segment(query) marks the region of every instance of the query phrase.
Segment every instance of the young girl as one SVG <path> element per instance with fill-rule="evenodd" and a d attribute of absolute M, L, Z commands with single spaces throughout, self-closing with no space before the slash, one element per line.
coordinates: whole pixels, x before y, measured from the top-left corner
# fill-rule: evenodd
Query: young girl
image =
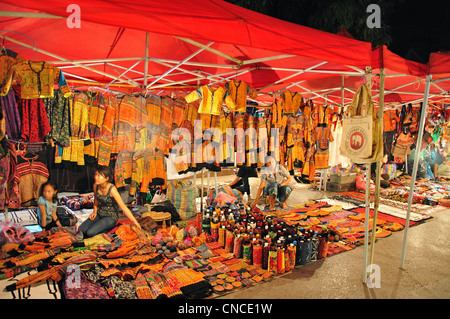
<path fill-rule="evenodd" d="M 119 218 L 119 207 L 138 229 L 142 229 L 139 224 L 123 201 L 117 189 L 113 183 L 113 173 L 111 168 L 106 166 L 99 166 L 96 170 L 94 177 L 94 210 L 87 220 L 82 223 L 79 228 L 82 231 L 85 238 L 92 237 L 98 234 L 107 232 L 114 228 Z"/>
<path fill-rule="evenodd" d="M 38 219 L 39 224 L 42 228 L 49 229 L 53 227 L 62 227 L 59 221 L 56 213 L 57 209 L 57 185 L 50 181 L 48 181 L 41 185 L 40 195 L 37 201 L 38 209 L 37 207 Z"/>

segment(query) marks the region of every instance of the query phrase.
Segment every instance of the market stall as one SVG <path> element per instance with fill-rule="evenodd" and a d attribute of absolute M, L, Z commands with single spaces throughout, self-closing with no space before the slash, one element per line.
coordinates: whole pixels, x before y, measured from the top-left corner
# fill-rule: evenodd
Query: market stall
<path fill-rule="evenodd" d="M 242 195 L 224 187 L 214 193 L 236 200 L 217 202 L 211 191 L 206 208 L 201 197 L 201 212 L 196 212 L 194 203 L 198 194 L 196 183 L 186 179 L 167 180 L 166 160 L 180 144 L 188 141 L 187 149 L 173 165 L 179 175 L 206 170 L 216 172 L 228 166 L 261 168 L 264 163 L 257 151 L 270 152 L 291 171 L 300 168 L 303 179 L 314 181 L 316 170 L 329 170 L 329 143 L 333 141 L 332 127 L 342 120 L 346 96 L 353 96 L 362 79 L 372 85 L 374 64 L 369 44 L 284 22 L 220 1 L 204 1 L 192 5 L 182 1 L 170 1 L 163 7 L 160 1 L 133 2 L 124 7 L 113 1 L 78 1 L 80 28 L 71 19 L 68 1 L 49 1 L 45 5 L 32 1 L 22 1 L 19 8 L 13 1 L 2 1 L 2 53 L 6 72 L 2 76 L 2 109 L 9 125 L 2 130 L 2 146 L 8 155 L 1 158 L 9 169 L 2 209 L 7 223 L 8 210 L 13 210 L 12 218 L 21 226 L 34 226 L 37 220 L 35 208 L 39 186 L 47 179 L 55 179 L 61 192 L 75 192 L 60 197 L 59 206 L 75 217 L 78 226 L 93 212 L 92 179 L 97 164 L 114 168 L 115 185 L 137 215 L 144 233 L 120 218 L 118 226 L 103 237 L 81 238 L 77 228 L 58 229 L 37 234 L 31 241 L 30 229 L 9 224 L 1 230 L 5 234 L 23 234 L 5 237 L 1 258 L 2 278 L 24 276 L 6 289 L 13 292 L 47 280 L 59 281 L 70 276 L 68 265 L 79 265 L 83 270 L 83 283 L 98 297 L 148 298 L 175 297 L 200 298 L 259 283 L 304 264 L 356 247 L 372 230 L 372 242 L 404 227 L 394 219 L 377 220 L 377 205 L 370 220 L 368 205 L 365 218 L 358 209 L 349 212 L 341 206 L 321 201 L 304 203 L 287 212 L 279 211 L 275 217 L 244 204 Z M 239 143 L 217 148 L 216 139 L 227 140 L 227 129 L 279 129 L 267 140 L 250 135 L 242 137 L 241 157 L 233 157 L 239 151 Z M 329 89 L 328 77 L 338 75 L 340 96 L 336 98 Z M 186 130 L 182 140 L 173 133 L 178 127 Z M 388 90 L 395 93 L 404 83 L 395 82 Z M 80 298 L 65 287 L 66 297 Z M 380 94 L 382 98 L 384 79 L 380 76 Z M 326 86 L 325 92 L 315 86 L 319 82 Z M 214 129 L 207 139 L 204 134 L 208 128 Z M 37 269 L 36 274 L 25 276 L 25 272 Z M 202 123 L 203 127 L 196 131 L 195 121 Z M 417 76 L 416 69 L 409 71 L 408 75 Z M 159 224 L 155 235 L 153 221 Z"/>

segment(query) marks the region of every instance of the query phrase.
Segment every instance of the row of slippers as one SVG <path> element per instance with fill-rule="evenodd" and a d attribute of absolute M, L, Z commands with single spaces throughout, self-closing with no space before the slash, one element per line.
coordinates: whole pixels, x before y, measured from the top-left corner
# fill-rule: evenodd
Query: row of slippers
<path fill-rule="evenodd" d="M 243 273 L 242 276 L 233 277 L 227 274 L 220 274 L 215 277 L 210 279 L 210 283 L 212 287 L 213 292 L 217 293 L 221 293 L 230 291 L 234 289 L 237 289 L 255 284 L 261 282 L 261 281 L 270 279 L 272 276 L 268 273 L 265 275 L 255 275 L 252 277 L 248 277 L 249 273 Z"/>

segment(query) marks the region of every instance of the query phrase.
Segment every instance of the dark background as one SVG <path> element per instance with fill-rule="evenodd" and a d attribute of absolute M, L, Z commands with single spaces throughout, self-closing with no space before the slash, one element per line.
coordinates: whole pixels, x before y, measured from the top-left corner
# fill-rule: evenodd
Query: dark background
<path fill-rule="evenodd" d="M 283 20 L 336 34 L 341 28 L 345 28 L 355 39 L 372 43 L 373 48 L 379 45 L 387 45 L 388 49 L 404 58 L 422 63 L 428 63 L 430 52 L 445 51 L 450 50 L 450 1 L 446 0 L 442 1 L 432 0 L 426 1 L 410 0 L 295 0 L 226 0 L 227 2 Z M 371 13 L 366 12 L 367 6 L 372 3 L 379 5 L 381 10 L 381 28 L 369 29 L 366 24 L 366 20 Z"/>

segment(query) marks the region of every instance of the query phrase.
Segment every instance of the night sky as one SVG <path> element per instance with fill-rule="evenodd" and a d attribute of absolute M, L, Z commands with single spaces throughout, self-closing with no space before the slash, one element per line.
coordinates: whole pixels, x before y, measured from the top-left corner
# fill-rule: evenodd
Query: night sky
<path fill-rule="evenodd" d="M 450 50 L 450 1 L 446 0 L 442 1 L 437 1 L 433 0 L 427 1 L 409 0 L 402 3 L 398 4 L 396 9 L 389 22 L 391 29 L 392 43 L 388 48 L 395 53 L 405 58 L 422 63 L 428 62 L 429 54 L 433 52 Z"/>
<path fill-rule="evenodd" d="M 450 0 L 444 0 L 320 0 L 225 0 L 237 5 L 280 19 L 332 33 L 337 33 L 343 25 L 348 25 L 345 29 L 357 39 L 364 41 L 371 42 L 374 47 L 381 44 L 387 45 L 389 50 L 404 58 L 423 63 L 428 63 L 430 52 L 445 51 L 450 51 Z M 382 34 L 388 34 L 391 42 L 386 44 L 385 40 L 365 38 L 368 34 L 374 34 L 367 30 L 366 19 L 371 14 L 366 11 L 367 6 L 372 3 L 379 5 L 381 12 L 382 38 Z M 339 7 L 338 11 L 333 7 Z"/>

